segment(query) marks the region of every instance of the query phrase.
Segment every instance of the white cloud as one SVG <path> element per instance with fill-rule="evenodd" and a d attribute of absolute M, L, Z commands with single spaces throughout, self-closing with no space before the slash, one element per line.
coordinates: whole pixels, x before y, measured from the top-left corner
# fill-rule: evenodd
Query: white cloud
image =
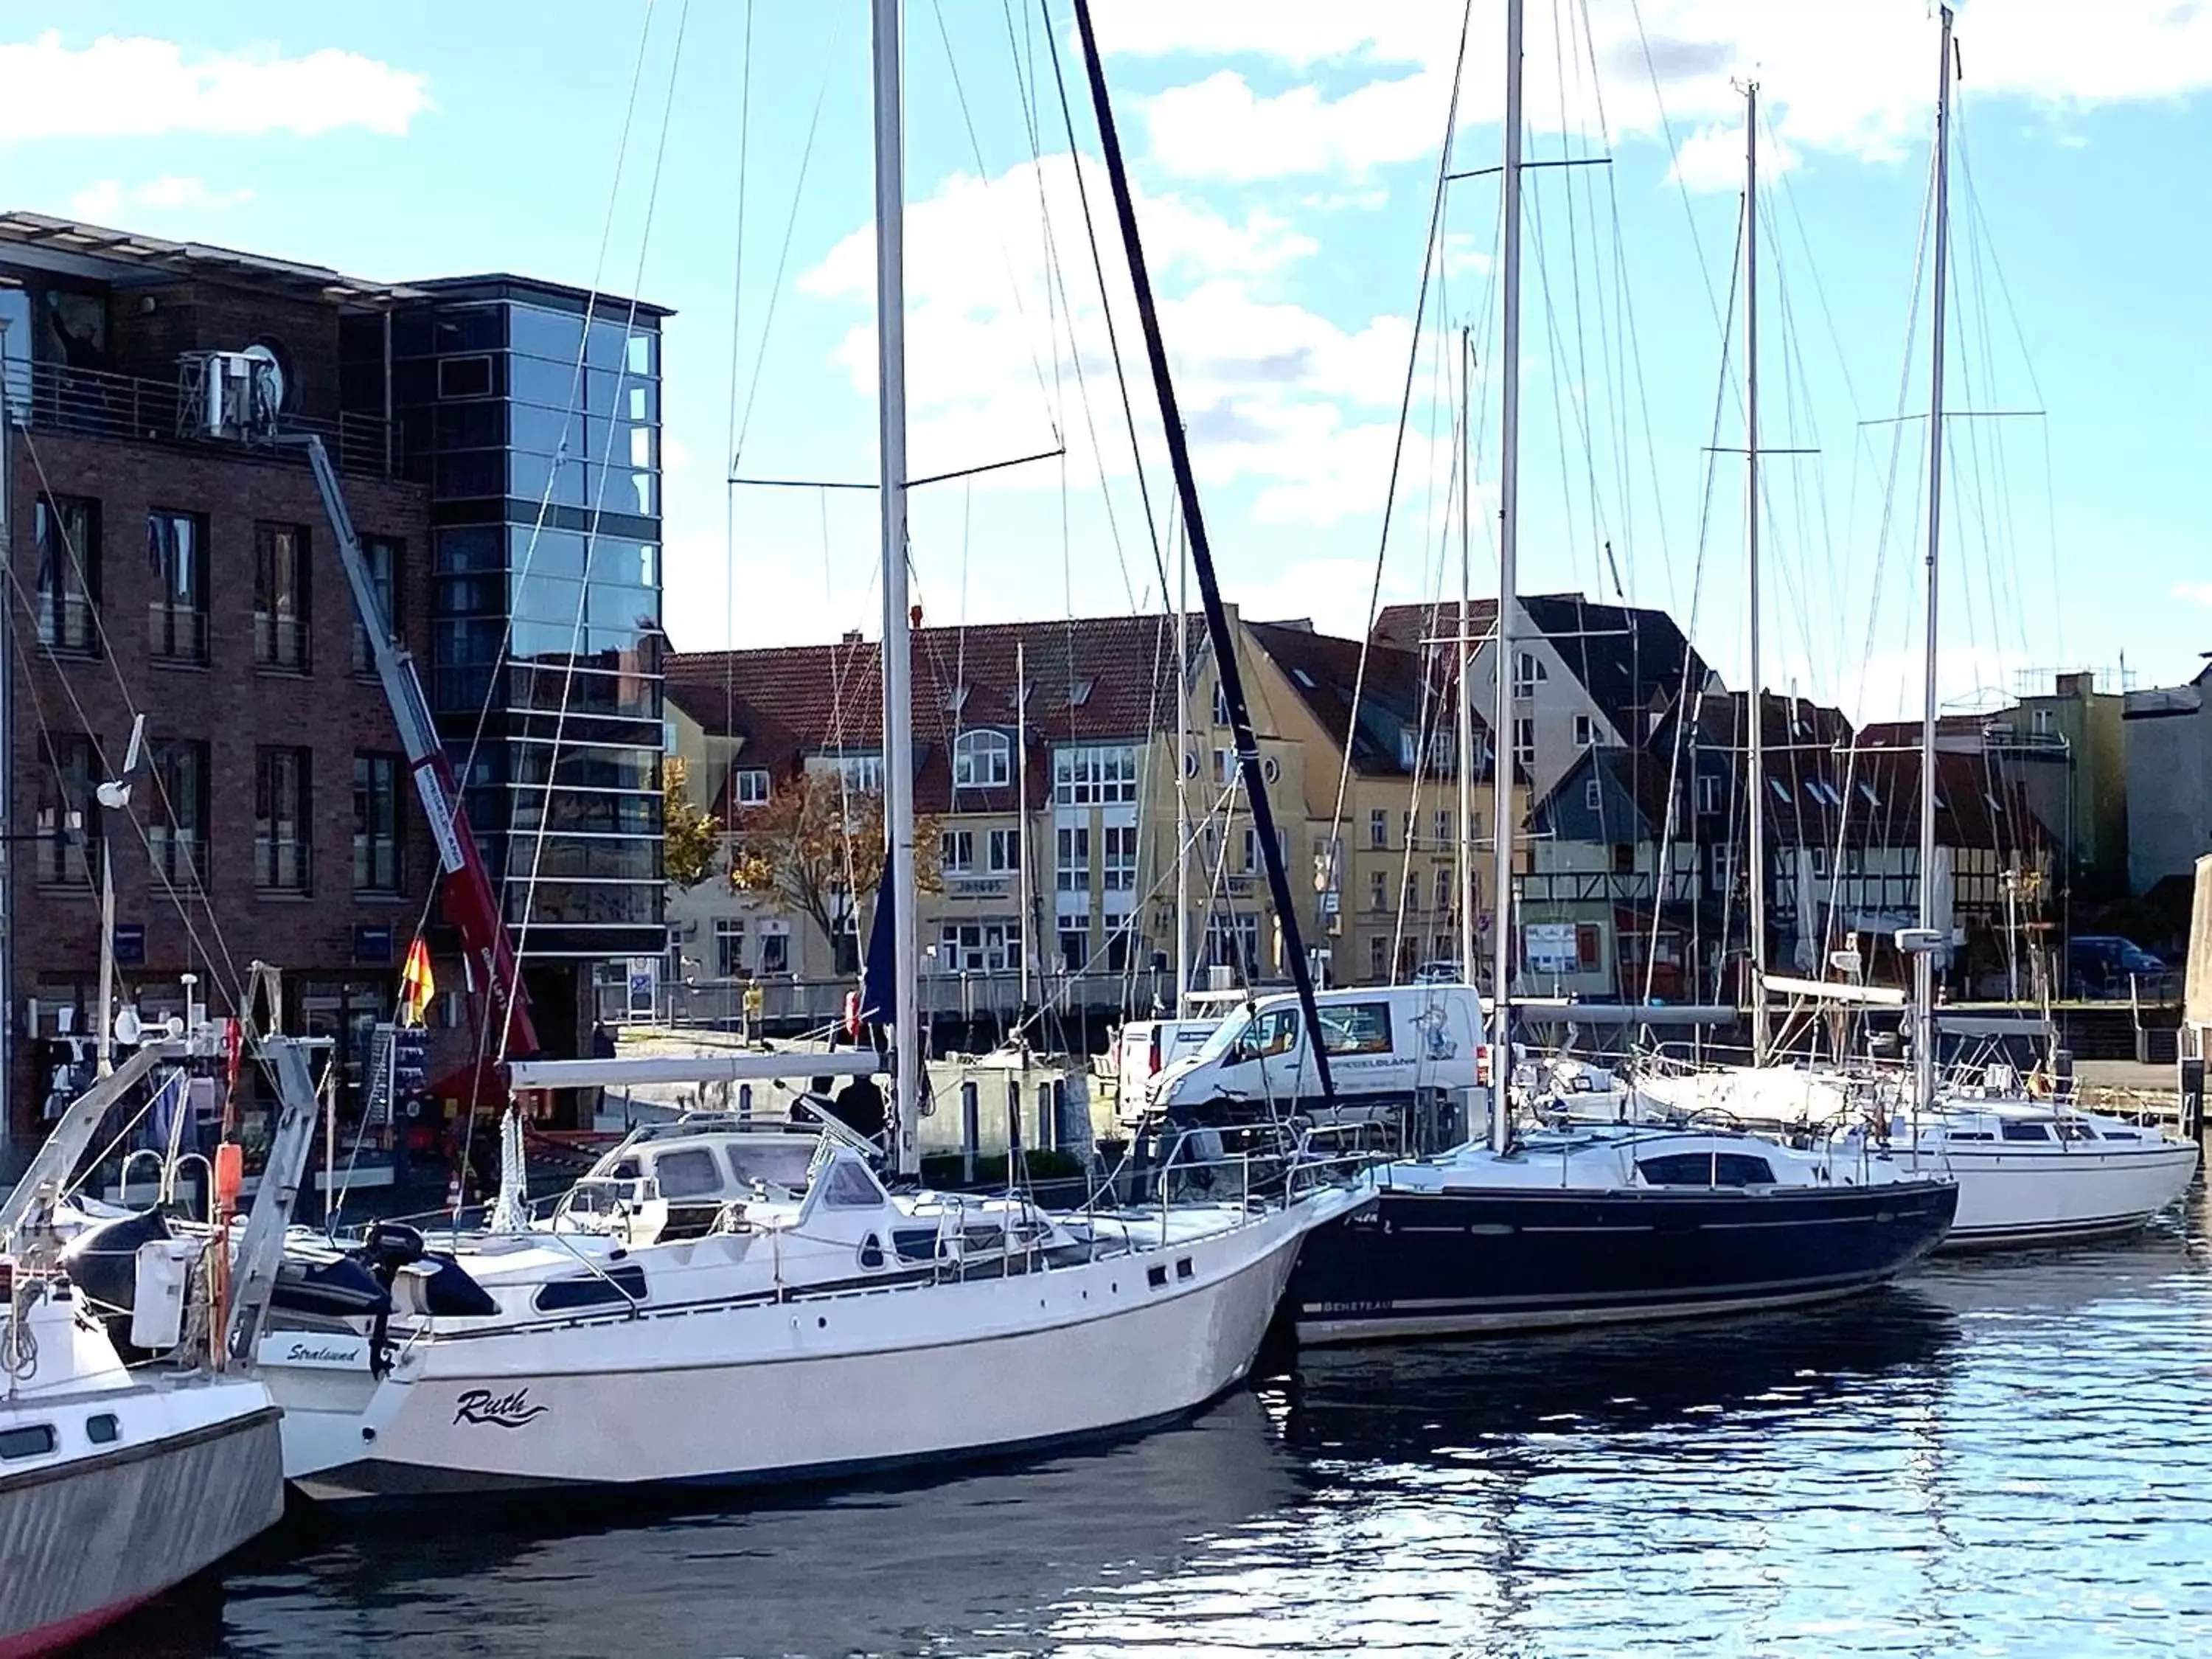
<path fill-rule="evenodd" d="M 350 128 L 399 137 L 431 106 L 427 77 L 350 52 L 328 48 L 290 58 L 272 46 L 225 52 L 189 52 L 176 42 L 150 38 L 102 36 L 79 48 L 68 46 L 59 31 L 47 31 L 29 42 L 0 43 L 0 143 L 29 139 L 140 137 L 183 132 L 239 135 L 278 132 L 310 137 Z"/>
<path fill-rule="evenodd" d="M 920 476 L 1039 451 L 1062 433 L 1072 480 L 1126 477 L 1132 470 L 1099 289 L 1083 240 L 1074 167 L 1064 154 L 1018 165 L 988 181 L 957 175 L 909 207 L 905 219 L 908 379 L 913 472 Z M 1405 318 L 1383 315 L 1346 327 L 1278 296 L 1274 285 L 1317 245 L 1272 215 L 1255 210 L 1237 220 L 1195 200 L 1169 195 L 1141 198 L 1139 215 L 1183 417 L 1201 477 L 1211 485 L 1252 484 L 1257 522 L 1327 525 L 1378 506 L 1389 476 L 1389 445 L 1413 337 Z M 872 395 L 876 374 L 872 229 L 850 234 L 797 282 L 800 291 L 863 311 L 832 354 L 860 395 Z M 1107 284 L 1149 463 L 1158 460 L 1158 429 L 1127 273 L 1109 241 Z M 977 491 L 1058 488 L 1057 468 L 1017 469 L 977 480 Z M 1094 212 L 1109 198 L 1096 161 L 1084 162 Z M 1054 283 L 1047 226 L 1056 240 L 1060 277 Z"/>
<path fill-rule="evenodd" d="M 2212 582 L 2184 582 L 2176 584 L 2172 590 L 2172 597 L 2212 609 Z"/>
<path fill-rule="evenodd" d="M 1543 145 L 1564 131 L 1601 144 L 1600 102 L 1612 138 L 1657 139 L 1664 114 L 1686 149 L 1720 144 L 1703 130 L 1741 120 L 1741 81 L 1756 76 L 1783 151 L 1893 161 L 1925 143 L 1935 88 L 1935 27 L 1925 0 L 1644 0 L 1641 6 L 1574 9 L 1562 33 L 1532 26 L 1526 39 L 1527 118 Z M 1151 132 L 1154 161 L 1177 176 L 1237 179 L 1350 173 L 1435 155 L 1449 93 L 1457 7 L 1280 7 L 1256 0 L 1211 0 L 1203 7 L 1150 0 L 1122 8 L 1102 44 L 1122 53 L 1264 59 L 1273 77 L 1261 84 L 1230 68 L 1135 102 Z M 2076 0 L 1972 0 L 1960 9 L 1960 103 L 2019 98 L 2059 114 L 2112 103 L 2181 98 L 2212 87 L 2212 7 L 2170 0 L 2100 0 L 2091 27 Z M 1502 117 L 1503 33 L 1484 17 L 1470 37 L 1460 112 L 1463 127 Z M 1304 77 L 1321 63 L 1339 68 L 1328 89 Z"/>
<path fill-rule="evenodd" d="M 77 219 L 98 223 L 111 222 L 126 205 L 154 211 L 217 211 L 250 201 L 254 192 L 247 187 L 220 191 L 211 189 L 204 179 L 193 176 L 166 175 L 129 188 L 112 179 L 97 180 L 76 192 L 70 199 L 70 213 Z"/>
<path fill-rule="evenodd" d="M 1735 127 L 1715 123 L 1702 126 L 1679 143 L 1669 179 L 1694 191 L 1740 191 L 1745 172 L 1745 137 L 1740 121 Z M 1763 132 L 1759 148 L 1759 167 L 1762 184 L 1796 168 L 1799 161 L 1796 150 Z"/>

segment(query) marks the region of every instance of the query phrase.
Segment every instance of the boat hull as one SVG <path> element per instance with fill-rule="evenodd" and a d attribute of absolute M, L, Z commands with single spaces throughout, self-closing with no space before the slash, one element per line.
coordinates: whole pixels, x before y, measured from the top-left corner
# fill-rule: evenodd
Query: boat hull
<path fill-rule="evenodd" d="M 256 1388 L 249 1408 L 179 1431 L 133 1442 L 128 1432 L 114 1449 L 23 1472 L 0 1484 L 0 1659 L 55 1651 L 87 1636 L 211 1565 L 278 1521 L 283 1504 L 278 1413 Z M 23 1413 L 25 1421 L 117 1409 L 112 1396 L 83 1393 Z"/>
<path fill-rule="evenodd" d="M 837 1478 L 1122 1434 L 1194 1411 L 1244 1378 L 1279 1304 L 1310 1218 L 1293 1209 L 1192 1240 L 1185 1246 L 1036 1273 L 511 1332 L 429 1340 L 362 1393 L 358 1373 L 270 1373 L 272 1388 L 286 1406 L 287 1471 L 305 1495 L 328 1504 L 405 1501 L 552 1486 L 748 1486 Z"/>
<path fill-rule="evenodd" d="M 1944 1149 L 1946 1166 L 1960 1182 L 1959 1212 L 1945 1249 L 1975 1249 L 2109 1237 L 2138 1229 L 2182 1196 L 2197 1170 L 2198 1151 L 2187 1142 L 2164 1141 L 2136 1148 L 2079 1143 L 1970 1149 L 1955 1141 Z"/>
<path fill-rule="evenodd" d="M 1959 1189 L 1946 1181 L 1741 1190 L 1706 1189 L 1381 1191 L 1376 1206 L 1317 1230 L 1308 1241 L 1289 1292 L 1300 1341 L 1315 1344 L 1469 1334 L 1722 1314 L 1807 1303 L 1854 1293 L 1886 1281 L 1939 1244 L 1953 1220 Z"/>

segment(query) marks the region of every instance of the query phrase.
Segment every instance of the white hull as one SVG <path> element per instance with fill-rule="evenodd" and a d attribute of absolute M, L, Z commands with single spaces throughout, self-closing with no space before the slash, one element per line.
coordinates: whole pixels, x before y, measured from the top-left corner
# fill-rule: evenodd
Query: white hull
<path fill-rule="evenodd" d="M 0 1404 L 0 1430 L 47 1425 L 63 1431 L 60 1459 L 15 1468 L 0 1478 L 0 1656 L 43 1653 L 71 1644 L 199 1571 L 276 1522 L 284 1504 L 276 1414 L 258 1384 L 236 1383 L 84 1390 L 48 1397 L 32 1391 Z M 82 1425 L 97 1415 L 118 1419 L 117 1437 L 105 1447 L 85 1443 Z"/>
<path fill-rule="evenodd" d="M 285 1407 L 286 1474 L 310 1497 L 334 1502 L 498 1492 L 520 1486 L 763 1483 L 810 1479 L 1108 1435 L 1193 1411 L 1244 1377 L 1277 1307 L 1306 1230 L 1349 1200 L 1310 1202 L 1193 1237 L 1186 1248 L 1156 1249 L 1042 1272 L 610 1318 L 419 1341 L 380 1383 L 353 1368 L 270 1368 L 271 1388 Z"/>
<path fill-rule="evenodd" d="M 2121 1232 L 2141 1227 L 2182 1196 L 2197 1167 L 2197 1148 L 2185 1143 L 2165 1142 L 2135 1150 L 2093 1151 L 2082 1145 L 1968 1149 L 1954 1142 L 1946 1149 L 1945 1166 L 1957 1177 L 1960 1194 L 1958 1215 L 1945 1249 L 2019 1243 L 2052 1242 Z"/>

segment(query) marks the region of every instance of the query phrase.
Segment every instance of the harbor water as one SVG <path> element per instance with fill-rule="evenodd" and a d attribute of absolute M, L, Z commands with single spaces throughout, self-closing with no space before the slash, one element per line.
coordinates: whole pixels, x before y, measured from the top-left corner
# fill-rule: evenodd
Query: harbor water
<path fill-rule="evenodd" d="M 819 1656 L 1607 1655 L 2163 1655 L 2212 1652 L 2212 1219 L 2199 1193 L 2185 1212 L 2126 1244 L 1933 1263 L 1900 1287 L 1825 1310 L 1644 1331 L 1278 1357 L 1260 1381 L 1185 1427 L 1105 1450 L 931 1483 L 769 1499 L 705 1515 L 586 1516 L 550 1500 L 526 1522 L 449 1528 L 450 1517 L 337 1530 L 297 1519 L 212 1577 L 145 1611 L 92 1650 L 143 1655 Z"/>

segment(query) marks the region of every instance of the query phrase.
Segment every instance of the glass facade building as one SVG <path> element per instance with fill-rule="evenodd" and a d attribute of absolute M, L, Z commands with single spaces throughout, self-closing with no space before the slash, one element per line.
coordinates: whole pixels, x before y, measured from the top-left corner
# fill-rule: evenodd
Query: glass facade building
<path fill-rule="evenodd" d="M 536 981 L 556 969 L 664 951 L 660 800 L 661 708 L 660 308 L 510 276 L 416 283 L 427 297 L 351 338 L 346 351 L 366 386 L 370 354 L 388 365 L 392 411 L 404 469 L 430 487 L 432 532 L 431 658 L 424 680 L 520 953 Z M 532 988 L 542 1010 L 552 984 Z"/>

